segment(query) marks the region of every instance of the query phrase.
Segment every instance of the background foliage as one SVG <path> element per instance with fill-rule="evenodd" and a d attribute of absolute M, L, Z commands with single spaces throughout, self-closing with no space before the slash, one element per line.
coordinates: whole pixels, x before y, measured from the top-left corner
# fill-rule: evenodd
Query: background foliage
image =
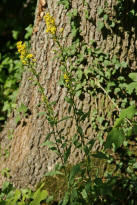
<path fill-rule="evenodd" d="M 22 69 L 22 65 L 17 56 L 16 51 L 16 42 L 25 38 L 26 41 L 29 41 L 31 35 L 32 29 L 32 23 L 33 25 L 36 3 L 38 1 L 34 0 L 29 1 L 23 0 L 14 0 L 14 2 L 9 0 L 1 0 L 0 3 L 0 130 L 2 129 L 2 125 L 11 111 L 16 105 L 16 98 L 19 85 L 21 79 Z"/>

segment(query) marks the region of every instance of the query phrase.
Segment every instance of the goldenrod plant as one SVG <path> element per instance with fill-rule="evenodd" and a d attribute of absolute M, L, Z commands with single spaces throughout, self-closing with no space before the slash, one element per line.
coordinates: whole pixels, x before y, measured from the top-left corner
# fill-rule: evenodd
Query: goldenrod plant
<path fill-rule="evenodd" d="M 65 100 L 69 105 L 68 110 L 68 116 L 66 116 L 62 119 L 58 119 L 54 110 L 54 106 L 53 102 L 49 102 L 48 98 L 44 93 L 44 89 L 39 81 L 39 75 L 36 69 L 37 61 L 34 55 L 27 50 L 26 44 L 20 41 L 17 43 L 17 47 L 22 63 L 28 68 L 35 78 L 36 84 L 39 88 L 45 108 L 44 113 L 52 129 L 52 130 L 47 136 L 42 146 L 48 146 L 49 149 L 57 154 L 60 159 L 60 161 L 50 173 L 46 173 L 46 176 L 50 176 L 59 175 L 64 176 L 66 183 L 66 192 L 58 204 L 62 205 L 87 204 L 122 204 L 126 203 L 127 199 L 132 202 L 127 203 L 129 205 L 134 205 L 135 203 L 134 193 L 137 193 L 136 184 L 137 186 L 137 180 L 136 171 L 137 167 L 135 155 L 129 151 L 128 143 L 135 134 L 137 129 L 137 124 L 134 118 L 137 112 L 134 99 L 130 104 L 126 104 L 120 96 L 117 95 L 117 89 L 123 94 L 123 89 L 120 90 L 122 78 L 115 79 L 119 72 L 119 68 L 123 69 L 127 67 L 127 62 L 120 62 L 116 56 L 111 58 L 109 54 L 102 53 L 102 51 L 94 47 L 94 41 L 91 41 L 90 45 L 88 45 L 84 42 L 81 43 L 79 39 L 80 31 L 76 24 L 72 24 L 72 45 L 68 47 L 63 47 L 60 42 L 63 29 L 61 31 L 57 28 L 54 17 L 48 13 L 44 16 L 46 27 L 46 35 L 49 34 L 49 37 L 57 44 L 59 55 L 57 56 L 60 63 L 61 75 L 59 84 L 66 88 L 67 92 Z M 103 148 L 95 153 L 92 153 L 92 149 L 96 140 L 97 139 L 91 139 L 84 133 L 83 124 L 84 120 L 90 117 L 90 111 L 85 112 L 80 108 L 77 107 L 76 99 L 80 98 L 81 95 L 87 92 L 92 96 L 96 96 L 98 92 L 102 92 L 109 99 L 113 106 L 117 111 L 113 127 L 110 126 L 109 121 L 104 125 L 105 118 L 104 116 L 100 117 L 97 112 L 93 112 L 91 122 L 99 136 L 98 138 Z M 75 119 L 76 131 L 71 139 L 64 136 L 63 133 L 63 129 L 60 130 L 58 123 L 69 118 Z M 96 175 L 92 176 L 92 166 L 94 158 L 98 158 L 99 160 L 103 160 L 106 165 L 110 164 L 114 165 L 113 172 L 105 170 L 102 177 L 96 169 Z M 69 165 L 69 160 L 73 146 L 79 151 L 83 153 L 83 160 L 74 165 Z M 79 68 L 81 64 L 84 65 L 87 56 L 92 56 L 93 60 L 89 67 L 83 70 Z M 78 15 L 78 11 L 76 9 L 68 13 L 71 21 L 75 21 Z M 129 93 L 129 86 L 131 89 L 131 84 L 125 83 L 126 97 Z M 105 141 L 102 137 L 105 131 L 107 137 Z M 128 75 L 134 80 L 135 73 Z M 114 113 L 110 111 L 110 118 Z M 73 60 L 72 56 L 75 56 L 75 63 Z M 120 158 L 115 158 L 116 153 Z M 124 157 L 129 157 L 127 162 Z M 68 67 L 67 61 L 71 62 Z M 115 82 L 110 83 L 110 79 Z M 112 93 L 115 98 L 112 99 Z M 117 102 L 118 96 L 119 98 L 119 102 Z M 103 69 L 107 70 L 104 73 Z M 70 116 L 70 110 L 72 114 Z"/>

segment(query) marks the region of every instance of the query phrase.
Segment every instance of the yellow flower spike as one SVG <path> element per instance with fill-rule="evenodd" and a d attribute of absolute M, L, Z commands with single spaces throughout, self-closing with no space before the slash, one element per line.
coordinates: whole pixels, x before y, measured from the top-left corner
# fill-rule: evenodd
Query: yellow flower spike
<path fill-rule="evenodd" d="M 56 34 L 56 30 L 57 30 L 55 23 L 55 19 L 49 14 L 51 13 L 46 13 L 46 16 L 45 14 L 44 18 L 46 25 L 47 29 L 46 27 L 46 32 L 51 34 L 54 35 Z"/>
<path fill-rule="evenodd" d="M 25 57 L 28 59 L 34 58 L 34 55 L 33 54 L 29 54 Z"/>
<path fill-rule="evenodd" d="M 20 54 L 20 58 L 23 64 L 26 65 L 27 63 L 27 58 L 26 60 L 27 52 L 27 48 L 26 43 L 21 42 L 23 41 L 18 41 L 20 42 L 17 42 L 17 49 Z"/>
<path fill-rule="evenodd" d="M 22 62 L 25 66 L 27 64 L 26 60 L 22 60 Z"/>
<path fill-rule="evenodd" d="M 64 74 L 64 79 L 67 84 L 69 81 L 69 76 L 66 74 Z"/>
<path fill-rule="evenodd" d="M 37 62 L 36 61 L 35 57 L 34 59 L 32 59 L 33 62 Z"/>

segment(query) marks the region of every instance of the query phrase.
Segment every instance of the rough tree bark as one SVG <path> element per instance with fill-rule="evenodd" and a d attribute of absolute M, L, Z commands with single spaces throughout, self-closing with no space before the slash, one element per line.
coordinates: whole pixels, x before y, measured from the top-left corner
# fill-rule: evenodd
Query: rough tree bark
<path fill-rule="evenodd" d="M 0 136 L 1 142 L 1 151 L 2 155 L 0 159 L 0 170 L 8 167 L 10 170 L 11 179 L 14 184 L 21 187 L 28 186 L 33 186 L 38 182 L 45 172 L 53 166 L 57 160 L 55 155 L 47 150 L 45 147 L 39 147 L 44 140 L 47 132 L 49 132 L 50 128 L 46 120 L 42 117 L 38 117 L 38 112 L 42 111 L 42 106 L 38 106 L 41 100 L 41 97 L 37 87 L 29 80 L 31 75 L 26 71 L 23 75 L 17 102 L 18 106 L 23 103 L 29 108 L 30 112 L 27 117 L 23 117 L 19 125 L 15 125 L 15 113 L 12 114 Z M 53 60 L 53 51 L 55 47 L 53 40 L 49 39 L 45 32 L 45 23 L 43 19 L 43 16 L 48 10 L 55 18 L 56 23 L 59 28 L 64 27 L 63 35 L 64 39 L 64 44 L 68 45 L 71 43 L 70 30 L 67 12 L 62 5 L 57 4 L 58 0 L 38 0 L 37 5 L 31 45 L 32 45 L 32 50 L 36 57 L 38 64 L 37 71 L 41 73 L 40 79 L 41 84 L 45 87 L 45 93 L 50 101 L 57 101 L 55 111 L 59 118 L 67 115 L 67 103 L 63 101 L 66 91 L 57 84 L 60 74 L 58 59 Z M 87 43 L 91 40 L 94 39 L 99 47 L 101 47 L 104 52 L 108 52 L 112 55 L 119 54 L 121 60 L 128 61 L 132 69 L 136 69 L 135 52 L 136 47 L 137 45 L 135 28 L 127 24 L 127 28 L 120 27 L 122 35 L 114 33 L 105 37 L 96 29 L 98 17 L 97 14 L 97 10 L 100 5 L 104 8 L 105 0 L 87 0 L 90 8 L 90 16 L 93 22 L 90 22 L 84 18 L 83 12 L 85 8 L 82 0 L 72 0 L 72 8 L 77 8 L 81 16 L 81 28 L 82 32 L 81 34 Z M 79 101 L 78 103 L 83 106 L 83 110 L 92 110 L 95 106 L 102 113 L 107 113 L 107 109 L 110 109 L 111 104 L 108 98 L 106 98 L 102 95 L 98 95 L 97 99 L 92 98 L 88 93 L 85 97 L 84 101 Z M 64 133 L 66 136 L 74 134 L 75 129 L 75 125 L 73 121 L 69 120 L 66 122 L 62 122 L 61 126 L 66 128 Z M 90 122 L 85 122 L 84 127 L 86 134 L 91 136 L 91 138 L 96 136 L 96 133 L 93 133 Z M 81 159 L 81 155 L 76 153 L 70 160 L 74 162 Z M 108 2 L 110 9 L 115 5 L 116 0 L 108 0 Z M 4 155 L 4 149 L 9 149 L 10 154 L 7 159 Z M 12 133 L 13 137 L 12 140 L 8 140 L 9 133 Z M 0 176 L 0 184 L 2 184 L 4 177 Z"/>

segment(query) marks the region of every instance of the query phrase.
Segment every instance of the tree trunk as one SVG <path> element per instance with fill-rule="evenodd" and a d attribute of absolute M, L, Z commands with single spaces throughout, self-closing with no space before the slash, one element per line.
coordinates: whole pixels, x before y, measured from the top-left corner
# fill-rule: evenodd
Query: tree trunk
<path fill-rule="evenodd" d="M 6 168 L 10 168 L 11 181 L 17 186 L 23 187 L 28 186 L 33 187 L 41 178 L 46 171 L 51 169 L 57 160 L 56 155 L 51 152 L 45 147 L 41 147 L 41 145 L 44 141 L 46 135 L 51 129 L 44 117 L 39 117 L 38 113 L 42 111 L 44 106 L 40 105 L 41 97 L 37 87 L 30 81 L 31 74 L 26 70 L 23 75 L 17 102 L 18 106 L 22 103 L 26 105 L 29 109 L 27 116 L 22 117 L 21 121 L 16 125 L 15 121 L 16 115 L 16 110 L 12 115 L 5 126 L 4 130 L 0 133 L 1 143 L 1 159 L 0 170 Z M 34 29 L 31 43 L 32 47 L 32 51 L 35 55 L 38 63 L 36 70 L 40 73 L 40 82 L 45 89 L 45 93 L 50 101 L 56 101 L 55 110 L 59 119 L 68 114 L 68 104 L 64 100 L 66 93 L 66 89 L 62 88 L 58 83 L 61 72 L 59 68 L 60 63 L 58 59 L 54 59 L 54 49 L 57 48 L 54 41 L 48 37 L 45 31 L 45 24 L 43 17 L 47 11 L 48 12 L 55 17 L 56 24 L 58 28 L 64 27 L 62 44 L 66 45 L 71 45 L 72 39 L 70 32 L 70 27 L 67 12 L 62 5 L 58 5 L 57 0 L 38 0 L 37 5 L 34 25 Z M 72 8 L 78 9 L 81 22 L 80 21 L 81 35 L 87 44 L 92 40 L 95 40 L 97 44 L 104 52 L 112 54 L 111 56 L 118 54 L 121 61 L 123 60 L 129 63 L 131 69 L 135 70 L 136 66 L 135 56 L 136 42 L 136 32 L 134 28 L 134 23 L 132 25 L 125 22 L 113 31 L 109 30 L 101 33 L 97 28 L 97 25 L 99 17 L 97 11 L 99 7 L 105 7 L 105 0 L 87 0 L 89 8 L 88 9 L 91 21 L 85 18 L 84 13 L 87 9 L 83 0 L 72 0 Z M 77 100 L 78 107 L 82 106 L 84 111 L 92 110 L 96 108 L 100 114 L 100 116 L 107 114 L 109 109 L 110 111 L 113 106 L 109 98 L 99 93 L 97 97 L 91 97 L 91 94 L 86 94 L 84 100 Z M 65 127 L 64 134 L 66 136 L 72 136 L 75 131 L 75 122 L 70 119 L 61 123 L 60 127 Z M 90 136 L 91 139 L 96 137 L 97 134 L 92 127 L 91 121 L 88 120 L 83 123 L 83 129 L 87 136 Z M 70 162 L 76 163 L 75 162 L 82 159 L 81 154 L 75 152 L 71 157 Z M 107 0 L 110 12 L 116 3 L 116 0 Z M 2 184 L 4 177 L 0 176 L 0 184 Z M 99 143 L 97 143 L 94 148 L 95 149 L 99 148 Z M 6 150 L 10 152 L 6 158 Z M 8 139 L 12 134 L 12 140 Z"/>

